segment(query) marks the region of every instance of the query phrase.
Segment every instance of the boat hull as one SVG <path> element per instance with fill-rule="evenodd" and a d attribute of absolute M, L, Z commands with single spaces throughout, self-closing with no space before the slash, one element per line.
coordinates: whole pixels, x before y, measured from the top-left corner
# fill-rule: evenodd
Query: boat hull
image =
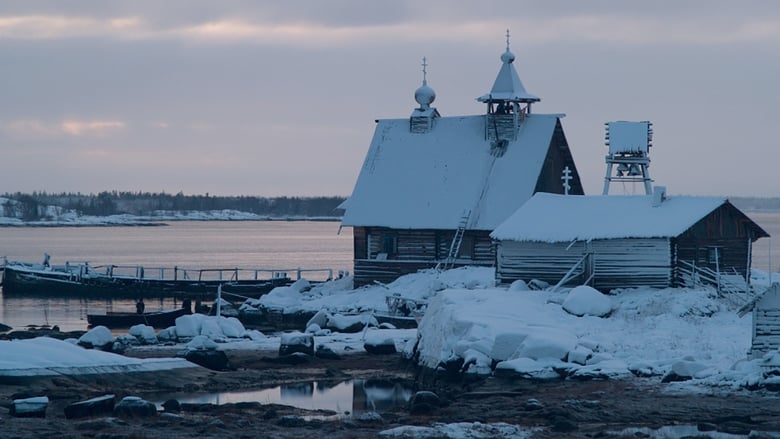
<path fill-rule="evenodd" d="M 158 328 L 166 328 L 175 325 L 176 318 L 185 315 L 191 314 L 190 310 L 182 308 L 171 310 L 141 314 L 135 313 L 88 314 L 87 319 L 89 327 L 100 326 L 104 326 L 110 328 L 128 328 L 135 325 L 142 324 Z"/>
<path fill-rule="evenodd" d="M 4 270 L 2 288 L 3 296 L 50 296 L 114 298 L 166 297 L 214 299 L 220 284 L 223 289 L 223 294 L 232 294 L 253 298 L 259 297 L 278 286 L 290 285 L 291 279 L 284 277 L 261 280 L 246 280 L 229 282 L 217 280 L 179 280 L 144 278 L 117 277 L 94 275 L 86 277 L 62 270 L 47 270 L 16 265 L 5 265 Z"/>

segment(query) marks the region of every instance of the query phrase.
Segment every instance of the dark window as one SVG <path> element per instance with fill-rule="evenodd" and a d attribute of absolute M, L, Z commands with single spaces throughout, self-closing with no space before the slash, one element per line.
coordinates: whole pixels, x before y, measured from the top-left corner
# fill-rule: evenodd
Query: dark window
<path fill-rule="evenodd" d="M 383 253 L 385 253 L 389 256 L 393 256 L 397 254 L 398 246 L 398 239 L 397 235 L 393 234 L 385 234 L 383 240 Z"/>

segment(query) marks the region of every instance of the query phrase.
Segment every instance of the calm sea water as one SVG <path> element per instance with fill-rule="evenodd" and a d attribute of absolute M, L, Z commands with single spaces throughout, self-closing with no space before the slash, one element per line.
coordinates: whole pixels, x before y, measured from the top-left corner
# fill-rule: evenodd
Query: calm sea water
<path fill-rule="evenodd" d="M 148 227 L 0 228 L 0 257 L 7 256 L 9 260 L 42 261 L 44 252 L 51 255 L 53 264 L 87 261 L 94 265 L 110 264 L 198 268 L 264 268 L 290 272 L 297 268 L 331 268 L 335 270 L 352 271 L 352 229 L 347 227 L 338 235 L 339 222 L 280 221 L 268 222 L 243 221 L 239 222 L 206 221 L 202 222 L 171 222 L 169 226 Z M 36 299 L 5 298 L 0 295 L 0 322 L 17 328 L 27 325 L 59 325 L 62 330 L 86 330 L 86 313 L 102 313 L 107 311 L 134 310 L 134 304 L 127 300 Z M 754 245 L 753 266 L 764 271 L 769 269 L 770 247 L 773 271 L 780 272 L 780 212 L 754 213 L 748 215 L 775 238 L 758 240 Z M 147 310 L 151 311 L 180 306 L 171 299 L 155 299 L 147 301 Z"/>
<path fill-rule="evenodd" d="M 106 227 L 0 228 L 0 257 L 7 256 L 9 260 L 42 262 L 44 253 L 50 253 L 52 264 L 63 264 L 67 262 L 87 262 L 91 264 L 142 265 L 150 267 L 215 268 L 258 268 L 292 272 L 299 268 L 329 268 L 336 270 L 352 271 L 352 229 L 347 227 L 339 234 L 339 222 L 303 221 L 207 221 L 203 222 L 171 222 L 168 226 L 150 227 Z M 103 313 L 107 311 L 133 311 L 135 304 L 127 300 L 34 299 L 5 298 L 0 295 L 0 322 L 16 328 L 28 325 L 58 325 L 63 330 L 82 330 L 87 328 L 86 313 Z M 171 299 L 149 299 L 146 310 L 151 311 L 179 306 Z M 324 274 L 312 274 L 323 278 Z"/>

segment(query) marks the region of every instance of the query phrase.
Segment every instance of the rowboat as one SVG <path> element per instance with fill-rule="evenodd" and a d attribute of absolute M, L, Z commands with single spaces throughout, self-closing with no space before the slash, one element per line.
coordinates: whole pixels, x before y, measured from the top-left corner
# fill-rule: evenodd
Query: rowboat
<path fill-rule="evenodd" d="M 109 312 L 105 314 L 88 314 L 87 319 L 89 327 L 100 326 L 104 326 L 110 328 L 128 328 L 135 325 L 142 324 L 158 328 L 166 328 L 175 325 L 175 321 L 178 317 L 192 313 L 190 300 L 183 300 L 182 307 L 178 309 L 166 310 L 155 312 L 142 313 L 124 312 Z"/>

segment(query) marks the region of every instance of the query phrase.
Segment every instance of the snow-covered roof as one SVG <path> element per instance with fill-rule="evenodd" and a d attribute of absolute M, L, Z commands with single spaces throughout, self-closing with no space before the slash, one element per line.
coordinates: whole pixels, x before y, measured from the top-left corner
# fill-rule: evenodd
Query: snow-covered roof
<path fill-rule="evenodd" d="M 584 196 L 537 193 L 490 234 L 496 240 L 534 241 L 539 242 L 570 242 L 576 240 L 585 241 L 597 239 L 638 238 L 658 238 L 678 236 L 714 210 L 728 201 L 724 198 L 710 197 L 678 196 L 667 198 L 658 206 L 653 207 L 653 196 Z"/>
<path fill-rule="evenodd" d="M 486 102 L 500 100 L 522 102 L 537 102 L 541 99 L 528 93 L 527 93 L 513 64 L 515 57 L 508 49 L 501 55 L 502 65 L 490 92 L 476 99 L 482 102 Z"/>
<path fill-rule="evenodd" d="M 519 129 L 516 140 L 509 142 L 505 154 L 501 157 L 491 154 L 491 142 L 485 139 L 485 115 L 438 118 L 435 126 L 431 131 L 422 134 L 409 132 L 409 119 L 380 120 L 351 197 L 341 206 L 347 209 L 341 224 L 347 226 L 379 226 L 403 229 L 455 229 L 466 211 L 472 211 L 469 229 L 493 230 L 533 194 L 558 120 L 561 115 L 532 114 L 527 116 Z"/>

